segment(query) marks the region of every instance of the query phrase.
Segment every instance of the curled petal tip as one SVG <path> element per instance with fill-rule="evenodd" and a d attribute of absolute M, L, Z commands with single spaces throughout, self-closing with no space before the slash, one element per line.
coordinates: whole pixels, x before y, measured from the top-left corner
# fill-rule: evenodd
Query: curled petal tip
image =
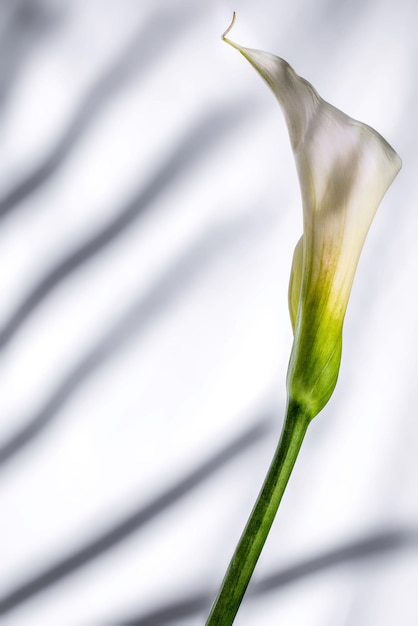
<path fill-rule="evenodd" d="M 234 10 L 232 17 L 231 23 L 230 24 L 224 32 L 221 37 L 224 41 L 226 40 L 226 36 L 228 35 L 232 28 L 235 22 L 236 17 L 236 13 Z"/>

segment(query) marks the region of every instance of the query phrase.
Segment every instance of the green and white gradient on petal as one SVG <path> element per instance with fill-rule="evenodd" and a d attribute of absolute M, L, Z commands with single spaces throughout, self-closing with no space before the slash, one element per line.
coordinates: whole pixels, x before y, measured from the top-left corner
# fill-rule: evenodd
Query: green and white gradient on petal
<path fill-rule="evenodd" d="M 336 385 L 341 358 L 343 322 L 356 269 L 366 236 L 379 204 L 401 167 L 401 159 L 383 137 L 370 127 L 351 118 L 321 98 L 311 84 L 296 74 L 286 61 L 271 54 L 242 47 L 224 37 L 226 41 L 241 52 L 270 86 L 283 109 L 295 158 L 301 190 L 303 209 L 303 234 L 295 249 L 289 288 L 289 306 L 294 338 L 287 379 L 289 399 L 304 407 L 312 418 L 320 412 L 331 396 Z"/>

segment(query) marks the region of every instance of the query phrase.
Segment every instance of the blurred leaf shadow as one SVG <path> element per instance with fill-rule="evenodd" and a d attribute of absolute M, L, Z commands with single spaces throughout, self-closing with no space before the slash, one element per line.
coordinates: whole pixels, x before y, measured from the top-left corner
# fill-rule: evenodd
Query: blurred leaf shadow
<path fill-rule="evenodd" d="M 208 114 L 200 120 L 151 179 L 134 196 L 120 212 L 92 236 L 80 244 L 44 275 L 29 291 L 7 320 L 0 331 L 0 350 L 7 345 L 30 316 L 62 282 L 103 251 L 132 225 L 168 187 L 177 177 L 189 170 L 200 156 L 204 157 L 212 149 L 246 122 L 254 112 L 256 106 L 248 102 L 241 101 L 228 107 L 221 107 L 216 111 Z"/>
<path fill-rule="evenodd" d="M 15 83 L 26 63 L 30 61 L 32 52 L 37 43 L 61 23 L 65 13 L 64 6 L 58 8 L 36 0 L 14 0 L 10 2 L 3 1 L 0 5 L 0 108 L 11 93 Z"/>
<path fill-rule="evenodd" d="M 154 283 L 148 293 L 139 297 L 104 336 L 78 360 L 76 364 L 65 376 L 34 415 L 25 421 L 25 425 L 5 442 L 0 445 L 0 468 L 13 459 L 38 437 L 57 417 L 59 412 L 76 392 L 101 365 L 110 358 L 130 340 L 133 334 L 142 335 L 155 320 L 159 313 L 167 311 L 171 301 L 187 289 L 193 280 L 200 277 L 206 266 L 219 260 L 220 255 L 229 252 L 231 245 L 239 243 L 245 237 L 259 235 L 260 229 L 269 228 L 270 222 L 262 213 L 255 213 L 238 222 L 216 226 L 196 241 L 191 249 L 186 252 L 158 281 Z"/>
<path fill-rule="evenodd" d="M 258 418 L 256 422 L 196 467 L 190 472 L 156 496 L 146 505 L 140 504 L 122 519 L 103 532 L 99 533 L 93 540 L 73 549 L 69 554 L 63 556 L 54 564 L 46 568 L 37 575 L 0 597 L 0 615 L 5 615 L 31 598 L 103 555 L 138 531 L 185 497 L 200 485 L 238 457 L 256 445 L 271 429 L 274 416 L 267 414 Z"/>
<path fill-rule="evenodd" d="M 170 46 L 183 35 L 186 28 L 192 25 L 199 12 L 191 6 L 186 10 L 179 10 L 177 3 L 175 8 L 166 7 L 164 12 L 159 9 L 156 13 L 134 36 L 120 56 L 93 84 L 84 96 L 75 113 L 50 153 L 21 181 L 0 199 L 0 220 L 23 204 L 24 201 L 51 177 L 68 155 L 91 123 L 95 121 L 100 111 L 130 79 L 137 79 L 144 73 L 151 70 L 153 65 L 160 60 Z"/>
<path fill-rule="evenodd" d="M 283 568 L 250 584 L 246 599 L 253 601 L 258 600 L 268 593 L 282 589 L 307 577 L 317 575 L 324 571 L 351 563 L 384 556 L 394 552 L 411 548 L 418 549 L 418 529 L 404 528 L 379 532 L 301 561 L 289 567 Z M 138 616 L 124 619 L 115 619 L 111 620 L 111 626 L 163 626 L 184 619 L 207 614 L 215 595 L 206 590 L 201 590 L 170 603 L 158 607 Z M 105 623 L 110 626 L 110 622 Z"/>

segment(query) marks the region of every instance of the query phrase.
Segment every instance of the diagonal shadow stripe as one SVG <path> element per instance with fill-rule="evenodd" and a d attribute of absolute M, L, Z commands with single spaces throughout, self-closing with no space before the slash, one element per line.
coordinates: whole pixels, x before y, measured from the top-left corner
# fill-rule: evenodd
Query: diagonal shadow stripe
<path fill-rule="evenodd" d="M 273 415 L 263 415 L 257 422 L 216 453 L 202 463 L 184 477 L 162 492 L 146 505 L 141 504 L 124 518 L 105 531 L 99 534 L 94 540 L 79 547 L 75 547 L 69 554 L 63 556 L 57 562 L 16 588 L 0 597 L 0 615 L 5 615 L 36 595 L 105 554 L 135 533 L 182 499 L 224 467 L 246 451 L 254 447 L 269 431 L 273 422 Z"/>
<path fill-rule="evenodd" d="M 14 84 L 20 76 L 22 69 L 31 58 L 31 53 L 40 40 L 44 39 L 62 20 L 65 14 L 64 7 L 58 8 L 44 5 L 45 3 L 34 0 L 13 0 L 8 7 L 4 0 L 0 5 L 0 22 L 1 26 L 0 37 L 0 109 L 13 90 Z"/>
<path fill-rule="evenodd" d="M 306 560 L 286 569 L 272 574 L 255 583 L 249 595 L 261 595 L 287 585 L 304 578 L 342 564 L 346 564 L 396 551 L 413 547 L 414 549 L 418 549 L 418 531 L 414 529 L 395 530 L 377 533 Z"/>
<path fill-rule="evenodd" d="M 204 117 L 188 134 L 181 144 L 145 187 L 138 191 L 117 216 L 111 220 L 92 237 L 82 243 L 54 266 L 40 280 L 25 296 L 0 331 L 0 349 L 7 345 L 30 316 L 62 282 L 102 252 L 134 223 L 167 188 L 177 177 L 188 171 L 196 162 L 199 157 L 203 157 L 212 149 L 246 122 L 255 109 L 250 103 L 240 102 L 228 107 L 224 107 Z"/>
<path fill-rule="evenodd" d="M 255 600 L 271 592 L 276 591 L 310 576 L 315 576 L 326 570 L 351 563 L 384 556 L 400 550 L 418 549 L 418 531 L 414 529 L 397 529 L 377 533 L 305 560 L 287 568 L 281 569 L 274 573 L 250 584 L 247 595 L 248 600 Z M 176 622 L 180 620 L 200 615 L 207 615 L 214 596 L 210 592 L 203 590 L 171 603 L 159 607 L 140 616 L 123 619 L 114 619 L 106 626 L 165 626 Z"/>
<path fill-rule="evenodd" d="M 166 53 L 167 49 L 184 34 L 185 29 L 193 24 L 199 12 L 191 6 L 186 10 L 182 10 L 176 5 L 174 10 L 166 6 L 163 14 L 160 9 L 135 35 L 120 56 L 90 88 L 84 97 L 73 117 L 50 153 L 35 167 L 33 171 L 0 199 L 0 220 L 23 204 L 21 203 L 45 183 L 51 177 L 68 155 L 91 123 L 95 121 L 99 113 L 110 100 L 130 79 L 136 79 L 149 70 Z"/>
<path fill-rule="evenodd" d="M 259 235 L 260 228 L 268 228 L 271 220 L 263 220 L 258 212 L 243 220 L 220 227 L 216 227 L 197 241 L 190 250 L 174 264 L 150 290 L 145 296 L 140 296 L 121 318 L 76 364 L 65 376 L 41 407 L 33 416 L 24 421 L 25 425 L 8 439 L 0 445 L 0 467 L 6 464 L 44 432 L 47 427 L 57 418 L 60 411 L 84 383 L 109 359 L 131 339 L 133 334 L 143 334 L 161 311 L 165 311 L 173 300 L 190 287 L 191 282 L 199 277 L 208 265 L 219 260 L 220 255 L 229 252 L 231 245 L 240 242 L 243 237 Z"/>

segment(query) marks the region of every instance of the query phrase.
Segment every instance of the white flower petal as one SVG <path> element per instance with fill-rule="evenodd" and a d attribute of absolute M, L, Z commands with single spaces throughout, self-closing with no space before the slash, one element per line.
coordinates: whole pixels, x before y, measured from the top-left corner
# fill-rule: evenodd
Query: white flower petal
<path fill-rule="evenodd" d="M 304 219 L 304 233 L 295 250 L 289 289 L 289 308 L 295 335 L 288 375 L 288 390 L 293 399 L 310 405 L 312 416 L 316 415 L 328 401 L 336 384 L 340 362 L 342 326 L 351 288 L 363 243 L 380 202 L 401 167 L 401 160 L 385 139 L 370 127 L 353 119 L 323 100 L 308 82 L 296 74 L 286 61 L 269 53 L 244 48 L 226 39 L 246 57 L 272 89 L 283 109 L 295 158 L 301 188 Z"/>

